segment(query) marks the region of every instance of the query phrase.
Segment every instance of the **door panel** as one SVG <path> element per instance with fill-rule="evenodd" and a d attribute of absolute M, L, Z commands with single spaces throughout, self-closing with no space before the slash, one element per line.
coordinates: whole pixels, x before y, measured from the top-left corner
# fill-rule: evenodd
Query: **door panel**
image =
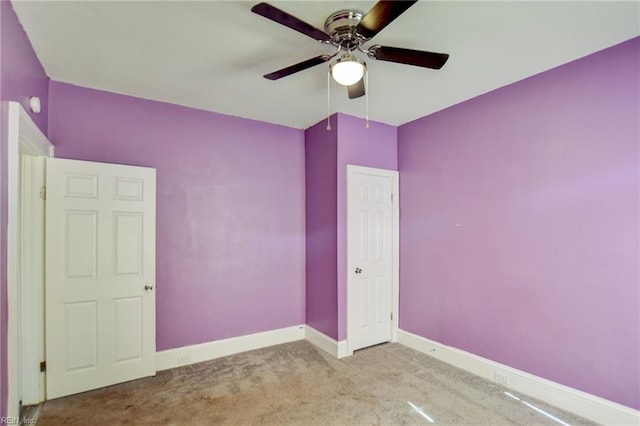
<path fill-rule="evenodd" d="M 59 159 L 48 159 L 47 164 L 46 256 L 46 337 L 47 359 L 47 398 L 54 398 L 155 374 L 155 292 L 149 287 L 155 285 L 155 170 L 147 168 Z"/>
<path fill-rule="evenodd" d="M 65 337 L 66 367 L 66 371 L 71 372 L 76 372 L 80 370 L 95 368 L 97 360 L 97 350 L 96 346 L 97 338 L 97 330 L 96 326 L 97 322 L 97 310 L 95 301 L 68 303 L 64 304 L 65 314 L 65 328 L 61 334 Z"/>
<path fill-rule="evenodd" d="M 95 277 L 97 270 L 97 211 L 84 211 L 72 210 L 64 212 L 65 218 L 64 238 L 65 242 L 65 255 L 66 279 Z"/>
<path fill-rule="evenodd" d="M 350 351 L 392 340 L 392 322 L 391 317 L 392 305 L 393 263 L 393 203 L 392 199 L 393 177 L 389 175 L 380 175 L 370 172 L 348 170 L 348 222 L 347 226 L 348 250 L 348 338 Z"/>
<path fill-rule="evenodd" d="M 120 275 L 140 275 L 142 272 L 142 261 L 143 255 L 142 250 L 143 218 L 141 213 L 128 213 L 116 212 L 114 215 L 114 257 L 116 261 L 115 270 L 115 274 Z"/>
<path fill-rule="evenodd" d="M 143 302 L 141 297 L 131 297 L 114 300 L 115 345 L 115 361 L 116 363 L 134 360 L 138 360 L 142 358 L 143 316 Z"/>

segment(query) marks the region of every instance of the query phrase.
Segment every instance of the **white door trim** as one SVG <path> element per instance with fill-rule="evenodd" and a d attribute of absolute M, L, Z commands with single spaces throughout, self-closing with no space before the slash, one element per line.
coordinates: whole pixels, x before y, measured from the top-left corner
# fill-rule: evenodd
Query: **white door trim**
<path fill-rule="evenodd" d="M 34 397 L 39 400 L 41 394 L 39 374 L 30 375 L 37 380 L 23 381 L 19 352 L 21 344 L 25 345 L 23 352 L 29 354 L 38 354 L 38 341 L 44 341 L 44 334 L 38 335 L 38 330 L 28 329 L 21 329 L 21 308 L 19 298 L 21 287 L 20 279 L 22 262 L 20 238 L 21 232 L 21 156 L 53 156 L 54 148 L 18 102 L 8 102 L 7 141 L 8 188 L 7 197 L 7 302 L 8 310 L 7 361 L 8 388 L 7 393 L 7 417 L 19 417 L 20 399 L 26 394 L 30 401 Z M 37 239 L 33 239 L 32 250 L 44 250 L 44 245 L 38 247 Z M 43 283 L 41 288 L 29 288 L 30 292 L 44 291 Z M 43 317 L 44 312 L 32 312 L 36 316 Z M 32 323 L 38 323 L 37 318 Z M 33 369 L 39 368 L 34 364 Z"/>
<path fill-rule="evenodd" d="M 45 360 L 44 333 L 44 285 L 45 281 L 44 266 L 44 229 L 45 201 L 41 195 L 41 190 L 45 185 L 45 157 L 22 154 L 21 189 L 21 249 L 20 298 L 21 320 L 20 324 L 21 346 L 21 361 L 22 405 L 35 405 L 45 400 L 45 374 L 39 370 L 39 363 Z"/>
<path fill-rule="evenodd" d="M 347 311 L 345 318 L 347 323 L 347 355 L 353 355 L 353 345 L 348 336 L 353 335 L 350 329 L 354 322 L 349 320 L 349 312 L 352 312 L 351 303 L 349 296 L 349 289 L 352 284 L 353 274 L 348 273 L 355 267 L 348 258 L 349 248 L 348 228 L 349 208 L 349 183 L 351 176 L 355 173 L 364 174 L 368 174 L 381 177 L 390 177 L 392 180 L 392 248 L 393 252 L 392 257 L 392 296 L 391 300 L 392 304 L 391 308 L 392 316 L 392 342 L 396 342 L 398 338 L 399 302 L 399 191 L 399 172 L 393 170 L 381 169 L 347 164 L 346 169 L 347 219 L 346 223 L 347 253 L 347 299 L 346 303 Z"/>

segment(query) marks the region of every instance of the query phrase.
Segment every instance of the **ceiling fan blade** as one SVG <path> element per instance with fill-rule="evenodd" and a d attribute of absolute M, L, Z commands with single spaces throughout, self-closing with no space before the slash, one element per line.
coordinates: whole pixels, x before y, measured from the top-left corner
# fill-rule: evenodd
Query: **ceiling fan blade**
<path fill-rule="evenodd" d="M 283 25 L 319 41 L 327 41 L 331 39 L 330 35 L 321 30 L 316 28 L 305 22 L 275 7 L 263 2 L 257 4 L 251 8 L 251 11 L 266 18 Z"/>
<path fill-rule="evenodd" d="M 370 39 L 380 32 L 384 28 L 414 4 L 418 0 L 414 0 L 410 1 L 380 1 L 364 16 L 359 24 L 356 28 L 356 31 L 364 37 Z"/>
<path fill-rule="evenodd" d="M 365 95 L 365 89 L 364 78 L 361 78 L 358 82 L 353 84 L 349 86 L 347 86 L 348 95 L 349 99 L 353 99 L 358 98 Z"/>
<path fill-rule="evenodd" d="M 271 80 L 276 80 L 287 76 L 323 63 L 332 57 L 329 55 L 321 55 L 295 64 L 268 74 L 264 75 L 264 78 Z"/>
<path fill-rule="evenodd" d="M 436 69 L 442 68 L 449 58 L 449 54 L 422 51 L 409 49 L 383 46 L 372 46 L 369 50 L 369 56 L 374 59 L 418 66 L 427 68 Z"/>

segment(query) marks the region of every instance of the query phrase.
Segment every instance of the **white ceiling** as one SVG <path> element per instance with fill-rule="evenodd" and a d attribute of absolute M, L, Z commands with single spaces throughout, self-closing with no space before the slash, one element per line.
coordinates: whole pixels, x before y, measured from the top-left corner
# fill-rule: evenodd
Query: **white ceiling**
<path fill-rule="evenodd" d="M 129 2 L 105 1 L 14 1 L 13 6 L 49 77 L 57 81 L 305 129 L 327 116 L 327 65 L 321 65 L 277 81 L 265 80 L 261 75 L 317 55 L 332 52 L 332 48 L 250 12 L 250 7 L 259 1 L 151 1 Z M 449 62 L 439 71 L 368 59 L 370 119 L 394 125 L 399 125 L 634 37 L 640 34 L 640 1 L 611 2 L 438 1 L 421 0 L 373 39 L 374 44 L 450 53 Z M 375 1 L 271 1 L 270 3 L 322 29 L 325 18 L 334 11 L 351 7 L 367 12 Z M 348 100 L 345 89 L 332 82 L 330 111 L 365 117 L 365 99 Z"/>

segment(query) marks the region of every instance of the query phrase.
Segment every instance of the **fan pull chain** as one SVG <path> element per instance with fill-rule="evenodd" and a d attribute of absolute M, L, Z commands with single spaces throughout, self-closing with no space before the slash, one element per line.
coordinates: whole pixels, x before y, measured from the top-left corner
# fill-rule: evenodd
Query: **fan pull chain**
<path fill-rule="evenodd" d="M 330 115 L 330 79 L 331 81 L 330 69 L 327 74 L 327 123 L 326 130 L 329 131 L 331 130 Z"/>
<path fill-rule="evenodd" d="M 370 128 L 369 119 L 369 93 L 368 76 L 368 72 L 364 75 L 365 81 L 364 79 L 365 85 L 365 94 L 366 114 L 366 123 L 365 128 Z"/>

